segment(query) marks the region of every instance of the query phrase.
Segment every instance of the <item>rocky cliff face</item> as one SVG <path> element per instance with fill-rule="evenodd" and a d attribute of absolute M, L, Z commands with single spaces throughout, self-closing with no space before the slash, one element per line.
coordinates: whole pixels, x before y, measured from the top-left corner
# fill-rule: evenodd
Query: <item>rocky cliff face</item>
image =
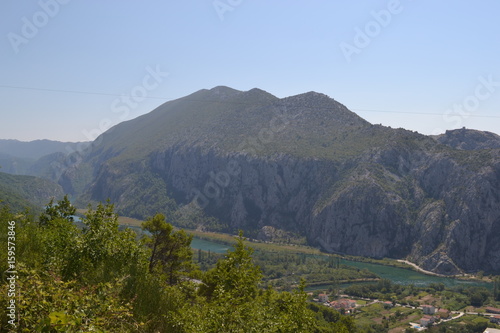
<path fill-rule="evenodd" d="M 170 196 L 180 205 L 194 201 L 210 215 L 215 216 L 235 229 L 245 229 L 248 235 L 257 236 L 272 228 L 306 236 L 309 243 L 331 252 L 374 257 L 406 257 L 429 270 L 446 274 L 481 270 L 500 273 L 500 149 L 456 149 L 465 146 L 456 141 L 439 143 L 436 139 L 408 131 L 371 125 L 325 95 L 309 93 L 280 100 L 260 90 L 245 92 L 219 88 L 195 93 L 196 98 L 174 101 L 145 116 L 114 129 L 109 139 L 101 138 L 100 153 L 96 150 L 82 163 L 93 164 L 93 179 L 84 195 L 89 200 L 105 200 L 110 197 L 121 211 L 136 216 L 146 217 L 171 206 Z M 137 133 L 139 127 L 146 137 L 135 139 Z M 66 180 L 76 179 L 70 175 L 64 175 Z M 466 134 L 469 147 L 472 142 Z"/>
<path fill-rule="evenodd" d="M 151 156 L 151 166 L 155 173 L 161 175 L 179 202 L 186 203 L 195 200 L 210 214 L 230 223 L 232 227 L 255 231 L 267 226 L 306 235 L 310 243 L 318 245 L 331 252 L 374 257 L 408 257 L 426 269 L 444 274 L 453 274 L 479 270 L 500 271 L 500 165 L 497 151 L 487 153 L 492 163 L 485 166 L 458 163 L 453 156 L 444 153 L 435 155 L 418 152 L 390 150 L 363 156 L 363 162 L 336 163 L 328 160 L 298 159 L 284 154 L 262 159 L 243 154 L 222 154 L 212 151 L 204 153 L 196 149 L 180 150 L 171 149 Z"/>

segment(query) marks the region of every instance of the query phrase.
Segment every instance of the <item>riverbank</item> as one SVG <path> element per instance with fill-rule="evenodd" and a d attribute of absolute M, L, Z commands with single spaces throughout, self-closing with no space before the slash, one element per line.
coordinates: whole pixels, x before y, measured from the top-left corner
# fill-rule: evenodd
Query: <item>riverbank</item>
<path fill-rule="evenodd" d="M 449 278 L 450 276 L 445 275 L 436 273 L 429 271 L 423 269 L 416 264 L 406 260 L 398 259 L 396 261 L 406 264 L 412 267 L 418 271 L 425 274 L 433 276 L 443 277 L 445 278 Z"/>
<path fill-rule="evenodd" d="M 247 239 L 246 241 L 253 249 L 257 251 L 259 250 L 271 252 L 287 252 L 297 254 L 320 255 L 338 258 L 342 256 L 337 255 L 327 254 L 316 248 L 302 245 L 289 244 L 266 242 L 253 239 Z M 222 244 L 230 246 L 235 243 L 235 235 L 228 234 L 195 230 L 191 229 L 185 229 L 187 233 L 191 234 L 195 237 L 210 241 L 218 242 Z"/>
<path fill-rule="evenodd" d="M 417 271 L 427 275 L 445 278 L 451 278 L 459 280 L 477 282 L 487 283 L 491 283 L 492 282 L 489 278 L 484 278 L 482 279 L 470 274 L 456 275 L 451 276 L 440 274 L 430 271 L 424 269 L 419 266 L 418 265 L 407 260 L 397 259 L 398 262 L 403 263 L 410 266 Z"/>

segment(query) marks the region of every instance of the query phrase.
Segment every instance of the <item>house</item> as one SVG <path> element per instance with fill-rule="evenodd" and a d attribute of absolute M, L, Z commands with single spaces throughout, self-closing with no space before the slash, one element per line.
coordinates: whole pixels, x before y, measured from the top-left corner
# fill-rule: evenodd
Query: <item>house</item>
<path fill-rule="evenodd" d="M 429 315 L 424 315 L 420 320 L 420 325 L 423 327 L 427 327 L 435 322 L 435 318 Z"/>
<path fill-rule="evenodd" d="M 431 315 L 435 314 L 436 310 L 436 308 L 434 306 L 430 305 L 424 305 L 422 306 L 423 312 L 424 314 Z"/>
<path fill-rule="evenodd" d="M 338 310 L 341 309 L 351 309 L 356 307 L 356 301 L 348 299 L 339 299 L 341 300 L 331 302 L 330 305 L 336 309 Z"/>
<path fill-rule="evenodd" d="M 357 301 L 353 300 L 348 299 L 347 301 L 349 305 L 350 308 L 355 308 L 356 306 L 356 302 Z"/>
<path fill-rule="evenodd" d="M 493 323 L 500 324 L 500 315 L 497 315 L 490 317 L 490 322 Z"/>
<path fill-rule="evenodd" d="M 485 309 L 487 313 L 500 314 L 500 309 L 492 307 L 486 307 Z"/>
<path fill-rule="evenodd" d="M 328 302 L 328 295 L 323 293 L 318 295 L 319 301 L 319 302 L 323 303 Z"/>
<path fill-rule="evenodd" d="M 383 302 L 384 307 L 389 308 L 393 307 L 393 302 L 389 301 L 384 301 L 386 302 Z"/>

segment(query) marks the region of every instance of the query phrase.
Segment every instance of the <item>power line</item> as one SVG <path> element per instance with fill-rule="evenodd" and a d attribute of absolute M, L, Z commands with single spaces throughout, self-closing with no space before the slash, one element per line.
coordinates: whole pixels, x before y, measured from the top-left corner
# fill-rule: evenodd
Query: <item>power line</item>
<path fill-rule="evenodd" d="M 121 97 L 126 96 L 125 94 L 107 93 L 99 92 L 95 92 L 72 90 L 54 89 L 46 88 L 26 87 L 7 85 L 0 85 L 0 88 L 5 88 L 25 90 L 43 91 L 64 93 L 68 93 L 90 95 L 99 95 L 106 96 Z M 356 108 L 348 108 L 349 110 L 359 112 L 387 113 L 415 115 L 443 116 L 443 113 L 419 112 L 409 112 L 389 110 L 358 109 Z M 468 117 L 487 118 L 500 118 L 500 116 L 484 115 L 469 114 Z M 150 99 L 156 99 L 168 101 L 173 99 L 169 98 L 152 96 L 141 96 L 141 98 Z M 253 103 L 237 102 L 233 102 L 236 104 L 246 104 L 248 105 Z M 193 101 L 198 101 L 195 99 L 190 99 Z M 226 100 L 221 102 L 227 102 Z"/>
<path fill-rule="evenodd" d="M 25 90 L 44 91 L 53 92 L 72 93 L 76 94 L 95 95 L 100 95 L 109 96 L 120 97 L 126 95 L 124 94 L 109 93 L 97 92 L 80 91 L 74 90 L 68 90 L 56 89 L 44 88 L 24 87 L 16 86 L 4 85 L 0 85 L 1 88 L 7 88 Z M 159 99 L 165 100 L 169 100 L 171 99 L 163 97 L 145 96 L 140 98 Z"/>

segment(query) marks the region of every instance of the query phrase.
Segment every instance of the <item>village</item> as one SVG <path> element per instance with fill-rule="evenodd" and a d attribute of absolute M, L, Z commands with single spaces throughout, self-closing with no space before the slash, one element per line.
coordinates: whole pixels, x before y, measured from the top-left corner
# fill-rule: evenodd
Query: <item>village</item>
<path fill-rule="evenodd" d="M 403 305 L 393 301 L 384 301 L 376 299 L 353 297 L 346 295 L 340 295 L 337 297 L 331 297 L 325 293 L 319 293 L 313 301 L 335 309 L 341 313 L 347 315 L 351 315 L 358 319 L 362 317 L 364 312 L 374 314 L 373 308 L 380 309 L 379 314 L 383 316 L 378 321 L 377 318 L 371 318 L 374 322 L 382 324 L 387 323 L 391 321 L 396 322 L 399 318 L 401 323 L 406 323 L 405 328 L 400 326 L 388 331 L 391 333 L 400 332 L 407 332 L 406 328 L 412 329 L 417 332 L 426 330 L 430 327 L 454 321 L 466 315 L 487 318 L 492 325 L 500 325 L 500 308 L 497 308 L 488 306 L 477 310 L 477 312 L 463 311 L 452 311 L 429 304 L 423 304 L 419 306 Z M 483 333 L 500 333 L 500 329 L 492 328 L 487 328 Z M 364 311 L 367 307 L 372 307 L 371 311 Z M 312 292 L 308 296 L 315 296 Z M 332 301 L 330 298 L 336 298 Z"/>

